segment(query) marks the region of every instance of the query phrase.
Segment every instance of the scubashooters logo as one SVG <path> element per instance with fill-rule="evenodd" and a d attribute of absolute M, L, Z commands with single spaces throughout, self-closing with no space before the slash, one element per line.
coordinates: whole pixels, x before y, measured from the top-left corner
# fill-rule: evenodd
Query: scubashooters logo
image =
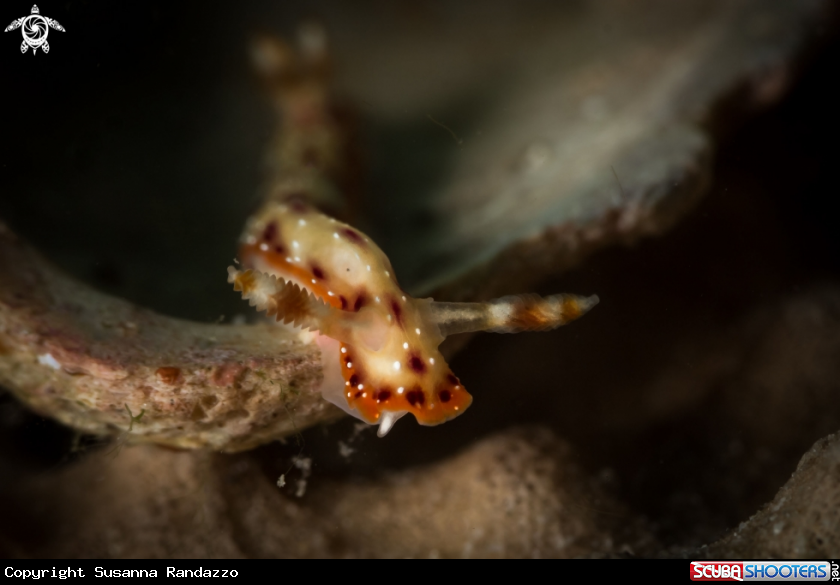
<path fill-rule="evenodd" d="M 39 47 L 45 53 L 49 53 L 50 47 L 47 41 L 48 32 L 50 28 L 65 33 L 65 29 L 55 20 L 40 15 L 40 11 L 37 5 L 33 5 L 30 15 L 14 20 L 3 32 L 8 32 L 21 28 L 23 37 L 23 41 L 20 47 L 22 54 L 32 47 L 33 56 Z"/>
<path fill-rule="evenodd" d="M 834 580 L 832 566 L 837 568 L 837 564 L 826 561 L 692 561 L 690 569 L 690 580 L 695 581 L 773 581 L 782 582 L 825 581 Z"/>

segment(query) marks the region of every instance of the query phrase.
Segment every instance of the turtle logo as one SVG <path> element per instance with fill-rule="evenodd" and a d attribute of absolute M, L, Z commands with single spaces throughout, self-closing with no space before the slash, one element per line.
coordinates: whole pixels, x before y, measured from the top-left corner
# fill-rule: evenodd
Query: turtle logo
<path fill-rule="evenodd" d="M 39 47 L 44 53 L 48 53 L 50 48 L 47 39 L 49 27 L 62 32 L 66 31 L 57 21 L 40 15 L 37 5 L 33 5 L 30 15 L 15 20 L 7 27 L 4 32 L 8 32 L 22 27 L 23 41 L 20 48 L 22 53 L 26 52 L 28 48 L 32 48 L 33 56 Z"/>

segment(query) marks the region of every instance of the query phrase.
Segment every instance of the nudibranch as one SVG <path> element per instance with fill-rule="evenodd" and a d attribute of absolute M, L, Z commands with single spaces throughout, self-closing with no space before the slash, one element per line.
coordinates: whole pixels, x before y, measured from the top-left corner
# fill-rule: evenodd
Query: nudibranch
<path fill-rule="evenodd" d="M 421 425 L 437 425 L 458 416 L 468 408 L 473 399 L 445 361 L 438 348 L 447 335 L 473 331 L 513 332 L 552 329 L 582 316 L 598 302 L 597 296 L 558 295 L 544 298 L 534 295 L 511 296 L 484 303 L 437 303 L 430 299 L 414 299 L 401 289 L 388 258 L 372 240 L 353 227 L 326 216 L 300 201 L 270 203 L 249 223 L 240 252 L 244 264 L 252 268 L 241 271 L 229 266 L 229 280 L 250 304 L 285 323 L 321 333 L 317 340 L 324 356 L 324 379 L 321 389 L 323 397 L 359 419 L 379 426 L 379 435 L 383 437 L 400 417 L 411 412 Z"/>
<path fill-rule="evenodd" d="M 334 205 L 337 193 L 349 185 L 348 133 L 333 109 L 327 86 L 329 61 L 324 33 L 319 27 L 304 27 L 298 55 L 281 41 L 262 37 L 254 46 L 254 62 L 275 102 L 281 122 L 268 160 L 271 176 L 267 182 L 265 205 L 248 221 L 241 242 L 242 271 L 229 266 L 229 281 L 252 305 L 283 323 L 319 334 L 308 334 L 322 351 L 324 379 L 320 387 L 323 397 L 360 420 L 379 425 L 378 435 L 384 436 L 399 418 L 411 412 L 421 425 L 437 425 L 464 413 L 473 399 L 452 371 L 437 348 L 447 335 L 481 330 L 503 332 L 552 329 L 580 317 L 598 302 L 598 297 L 520 295 L 483 303 L 439 303 L 429 299 L 415 299 L 400 288 L 394 270 L 384 252 L 364 233 L 319 211 L 312 202 L 326 208 Z"/>

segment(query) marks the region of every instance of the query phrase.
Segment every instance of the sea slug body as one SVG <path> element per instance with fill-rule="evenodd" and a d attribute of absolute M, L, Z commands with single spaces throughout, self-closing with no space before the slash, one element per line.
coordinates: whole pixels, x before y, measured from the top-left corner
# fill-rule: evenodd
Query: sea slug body
<path fill-rule="evenodd" d="M 437 326 L 426 318 L 428 301 L 415 300 L 401 290 L 387 256 L 367 237 L 355 229 L 299 203 L 295 206 L 280 203 L 266 206 L 252 221 L 246 233 L 241 252 L 242 263 L 261 273 L 275 275 L 310 292 L 331 309 L 310 326 L 342 339 L 333 358 L 341 367 L 341 380 L 325 380 L 322 392 L 327 399 L 367 422 L 379 424 L 385 416 L 386 429 L 403 414 L 411 412 L 421 424 L 436 425 L 457 416 L 470 405 L 472 398 L 450 370 L 438 347 L 443 338 Z M 277 312 L 284 317 L 312 311 L 306 303 L 284 301 Z M 350 314 L 363 317 L 350 324 Z M 335 332 L 347 321 L 346 332 Z M 332 325 L 325 324 L 333 314 Z"/>
<path fill-rule="evenodd" d="M 259 310 L 292 325 L 321 332 L 318 341 L 324 355 L 325 378 L 321 390 L 326 399 L 368 423 L 380 425 L 380 435 L 386 434 L 396 420 L 410 412 L 422 425 L 437 425 L 460 415 L 473 400 L 437 349 L 447 334 L 481 330 L 508 332 L 551 329 L 577 318 L 597 303 L 597 298 L 562 295 L 545 298 L 533 295 L 507 297 L 486 303 L 436 303 L 430 299 L 414 299 L 400 288 L 389 260 L 374 242 L 357 230 L 300 203 L 269 203 L 248 224 L 240 254 L 246 271 L 229 268 L 229 281 Z"/>

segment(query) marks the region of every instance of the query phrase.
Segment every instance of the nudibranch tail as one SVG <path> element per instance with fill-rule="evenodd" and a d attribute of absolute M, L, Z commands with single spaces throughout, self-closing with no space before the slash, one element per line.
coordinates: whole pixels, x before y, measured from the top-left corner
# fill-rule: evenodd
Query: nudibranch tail
<path fill-rule="evenodd" d="M 559 327 L 579 318 L 593 308 L 599 301 L 597 295 L 586 297 L 568 294 L 553 295 L 545 298 L 535 294 L 523 294 L 502 297 L 485 303 L 462 303 L 432 302 L 427 305 L 430 320 L 438 325 L 443 338 L 453 334 L 481 331 L 500 333 L 513 333 L 529 331 L 545 331 Z"/>

